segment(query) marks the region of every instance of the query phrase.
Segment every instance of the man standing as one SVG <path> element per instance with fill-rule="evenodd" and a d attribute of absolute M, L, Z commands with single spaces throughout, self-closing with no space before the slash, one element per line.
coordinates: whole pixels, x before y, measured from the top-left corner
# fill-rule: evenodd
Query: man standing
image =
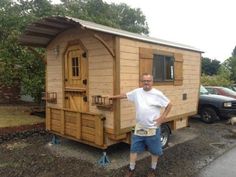
<path fill-rule="evenodd" d="M 131 177 L 134 175 L 136 162 L 137 158 L 137 153 L 145 151 L 146 146 L 151 155 L 151 167 L 147 177 L 156 177 L 155 173 L 158 159 L 162 154 L 162 149 L 160 137 L 161 129 L 160 131 L 160 126 L 167 116 L 171 109 L 171 104 L 168 98 L 160 91 L 154 88 L 152 88 L 153 84 L 153 76 L 146 73 L 142 75 L 142 80 L 141 80 L 143 87 L 135 89 L 125 94 L 110 96 L 109 99 L 119 99 L 126 98 L 130 101 L 134 102 L 136 110 L 136 124 L 134 134 L 132 135 L 130 153 L 130 162 L 129 169 L 125 177 Z M 166 108 L 161 115 L 161 108 Z"/>

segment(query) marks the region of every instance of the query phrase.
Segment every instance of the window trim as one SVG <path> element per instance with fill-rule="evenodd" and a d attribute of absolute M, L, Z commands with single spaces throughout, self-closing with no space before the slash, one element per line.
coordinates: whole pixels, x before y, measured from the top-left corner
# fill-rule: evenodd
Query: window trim
<path fill-rule="evenodd" d="M 184 77 L 184 55 L 182 52 L 174 51 L 170 52 L 169 50 L 171 49 L 162 50 L 144 47 L 139 47 L 139 76 L 141 77 L 143 73 L 148 73 L 153 74 L 153 54 L 156 54 L 169 56 L 174 58 L 173 64 L 173 80 L 169 81 L 158 82 L 154 82 L 153 85 L 168 85 L 181 86 L 183 85 Z M 139 83 L 140 86 L 143 84 Z"/>
<path fill-rule="evenodd" d="M 71 79 L 76 80 L 81 80 L 81 54 L 77 55 L 73 54 L 74 51 L 80 50 L 82 49 L 75 47 L 77 48 L 75 48 L 68 50 L 68 55 L 67 53 L 68 57 L 67 55 L 69 61 L 68 65 L 69 69 L 68 67 L 69 71 L 69 74 L 71 78 Z M 78 58 L 78 66 L 79 70 L 78 74 L 79 74 L 78 76 L 74 76 L 73 73 L 73 58 Z"/>
<path fill-rule="evenodd" d="M 160 81 L 156 80 L 153 79 L 154 86 L 155 85 L 170 85 L 174 83 L 175 79 L 175 66 L 174 68 L 175 59 L 174 54 L 161 51 L 154 51 L 153 54 L 153 60 L 152 73 L 154 78 L 153 70 L 154 71 L 153 69 L 154 65 L 154 57 L 155 55 L 164 56 L 164 63 L 163 66 L 167 65 L 166 64 L 166 60 L 165 58 L 168 57 L 172 58 L 173 60 L 172 59 L 173 73 L 173 79 L 171 80 L 168 79 L 167 81 L 167 79 L 161 80 Z M 164 69 L 163 74 L 166 75 L 165 70 L 166 72 L 166 67 L 164 67 Z"/>

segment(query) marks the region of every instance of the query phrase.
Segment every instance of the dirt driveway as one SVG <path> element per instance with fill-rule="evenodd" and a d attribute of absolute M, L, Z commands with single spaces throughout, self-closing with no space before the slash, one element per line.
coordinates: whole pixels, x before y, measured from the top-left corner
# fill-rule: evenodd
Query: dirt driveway
<path fill-rule="evenodd" d="M 129 146 L 125 144 L 120 144 L 112 147 L 107 150 L 111 163 L 105 168 L 98 164 L 98 158 L 102 155 L 102 151 L 76 142 L 62 139 L 60 145 L 51 145 L 52 136 L 44 131 L 34 131 L 21 134 L 9 139 L 5 138 L 0 145 L 0 176 L 3 177 L 64 177 L 91 177 L 95 176 L 104 177 L 122 177 L 127 167 L 128 161 Z M 205 124 L 196 119 L 192 119 L 189 127 L 173 132 L 171 139 L 170 146 L 165 151 L 159 162 L 157 170 L 160 177 L 191 177 L 195 175 L 205 166 L 224 152 L 236 145 L 236 136 L 235 131 L 236 127 L 231 125 L 227 125 L 222 121 L 211 125 Z M 146 152 L 137 163 L 136 177 L 144 177 L 149 167 L 150 159 Z"/>

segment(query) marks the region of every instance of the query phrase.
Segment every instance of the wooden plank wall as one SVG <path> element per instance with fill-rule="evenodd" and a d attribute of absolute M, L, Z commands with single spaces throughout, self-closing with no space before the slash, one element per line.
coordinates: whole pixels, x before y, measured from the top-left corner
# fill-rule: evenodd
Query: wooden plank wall
<path fill-rule="evenodd" d="M 48 108 L 50 113 L 49 112 L 49 116 L 51 119 L 51 126 L 50 130 L 63 136 L 72 138 L 74 139 L 86 141 L 88 143 L 92 143 L 99 146 L 104 146 L 104 135 L 103 122 L 104 120 L 99 116 L 101 115 L 94 114 L 90 114 L 73 111 L 62 109 L 52 108 Z"/>
<path fill-rule="evenodd" d="M 134 40 L 125 40 L 121 38 L 120 41 L 120 93 L 125 93 L 139 86 L 139 53 L 138 42 Z M 135 111 L 133 103 L 130 102 L 126 100 L 121 100 L 121 108 L 120 112 L 121 128 L 124 128 L 129 127 L 135 124 Z"/>
<path fill-rule="evenodd" d="M 200 53 L 169 47 L 152 44 L 142 42 L 128 39 L 124 38 L 120 38 L 120 86 L 120 92 L 123 93 L 130 91 L 132 89 L 139 87 L 139 49 L 140 47 L 153 49 L 160 50 L 172 53 L 181 53 L 183 56 L 183 85 L 179 86 L 170 85 L 154 86 L 159 89 L 172 100 L 173 107 L 168 117 L 178 116 L 179 115 L 193 112 L 197 110 L 198 96 L 198 90 L 200 82 L 200 66 L 201 62 L 200 60 L 201 56 Z M 135 110 L 133 104 L 125 100 L 121 100 L 121 128 L 126 128 L 135 125 Z M 187 95 L 187 100 L 182 99 L 185 92 Z"/>
<path fill-rule="evenodd" d="M 108 128 L 113 128 L 113 115 L 111 112 L 98 110 L 96 106 L 91 105 L 92 101 L 91 95 L 113 95 L 113 58 L 105 48 L 98 40 L 93 37 L 93 33 L 85 31 L 79 28 L 68 30 L 61 34 L 55 39 L 53 40 L 47 48 L 47 77 L 46 81 L 47 85 L 47 92 L 57 92 L 57 104 L 47 104 L 51 107 L 63 108 L 63 99 L 64 95 L 63 91 L 64 59 L 64 55 L 65 49 L 67 45 L 70 41 L 80 40 L 88 51 L 88 80 L 88 84 L 89 112 L 100 113 L 106 116 L 105 127 Z M 114 45 L 114 40 L 112 36 L 104 34 L 96 33 L 98 35 L 107 43 L 113 51 Z M 59 52 L 60 52 L 58 56 L 55 55 L 54 50 L 57 47 L 59 47 Z"/>

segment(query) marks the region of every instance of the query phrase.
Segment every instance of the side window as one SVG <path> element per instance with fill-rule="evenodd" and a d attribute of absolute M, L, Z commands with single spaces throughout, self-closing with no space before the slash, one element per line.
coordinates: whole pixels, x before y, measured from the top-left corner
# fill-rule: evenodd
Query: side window
<path fill-rule="evenodd" d="M 216 89 L 212 88 L 207 88 L 207 89 L 210 94 L 214 94 L 219 95 L 218 91 Z"/>
<path fill-rule="evenodd" d="M 170 53 L 165 51 L 161 51 L 155 50 L 151 48 L 144 48 L 140 47 L 139 50 L 139 73 L 140 77 L 141 77 L 143 73 L 152 73 L 154 77 L 154 84 L 163 84 L 164 81 L 166 83 L 164 84 L 174 85 L 178 86 L 183 85 L 183 62 L 184 62 L 183 58 L 183 54 L 179 53 Z"/>
<path fill-rule="evenodd" d="M 213 89 L 214 94 L 220 95 L 220 93 L 218 89 Z"/>
<path fill-rule="evenodd" d="M 174 57 L 170 56 L 160 55 L 154 54 L 153 57 L 153 66 L 152 71 L 154 79 L 154 82 L 173 81 L 174 79 Z"/>
<path fill-rule="evenodd" d="M 207 91 L 211 94 L 216 94 L 212 88 L 207 88 Z"/>

